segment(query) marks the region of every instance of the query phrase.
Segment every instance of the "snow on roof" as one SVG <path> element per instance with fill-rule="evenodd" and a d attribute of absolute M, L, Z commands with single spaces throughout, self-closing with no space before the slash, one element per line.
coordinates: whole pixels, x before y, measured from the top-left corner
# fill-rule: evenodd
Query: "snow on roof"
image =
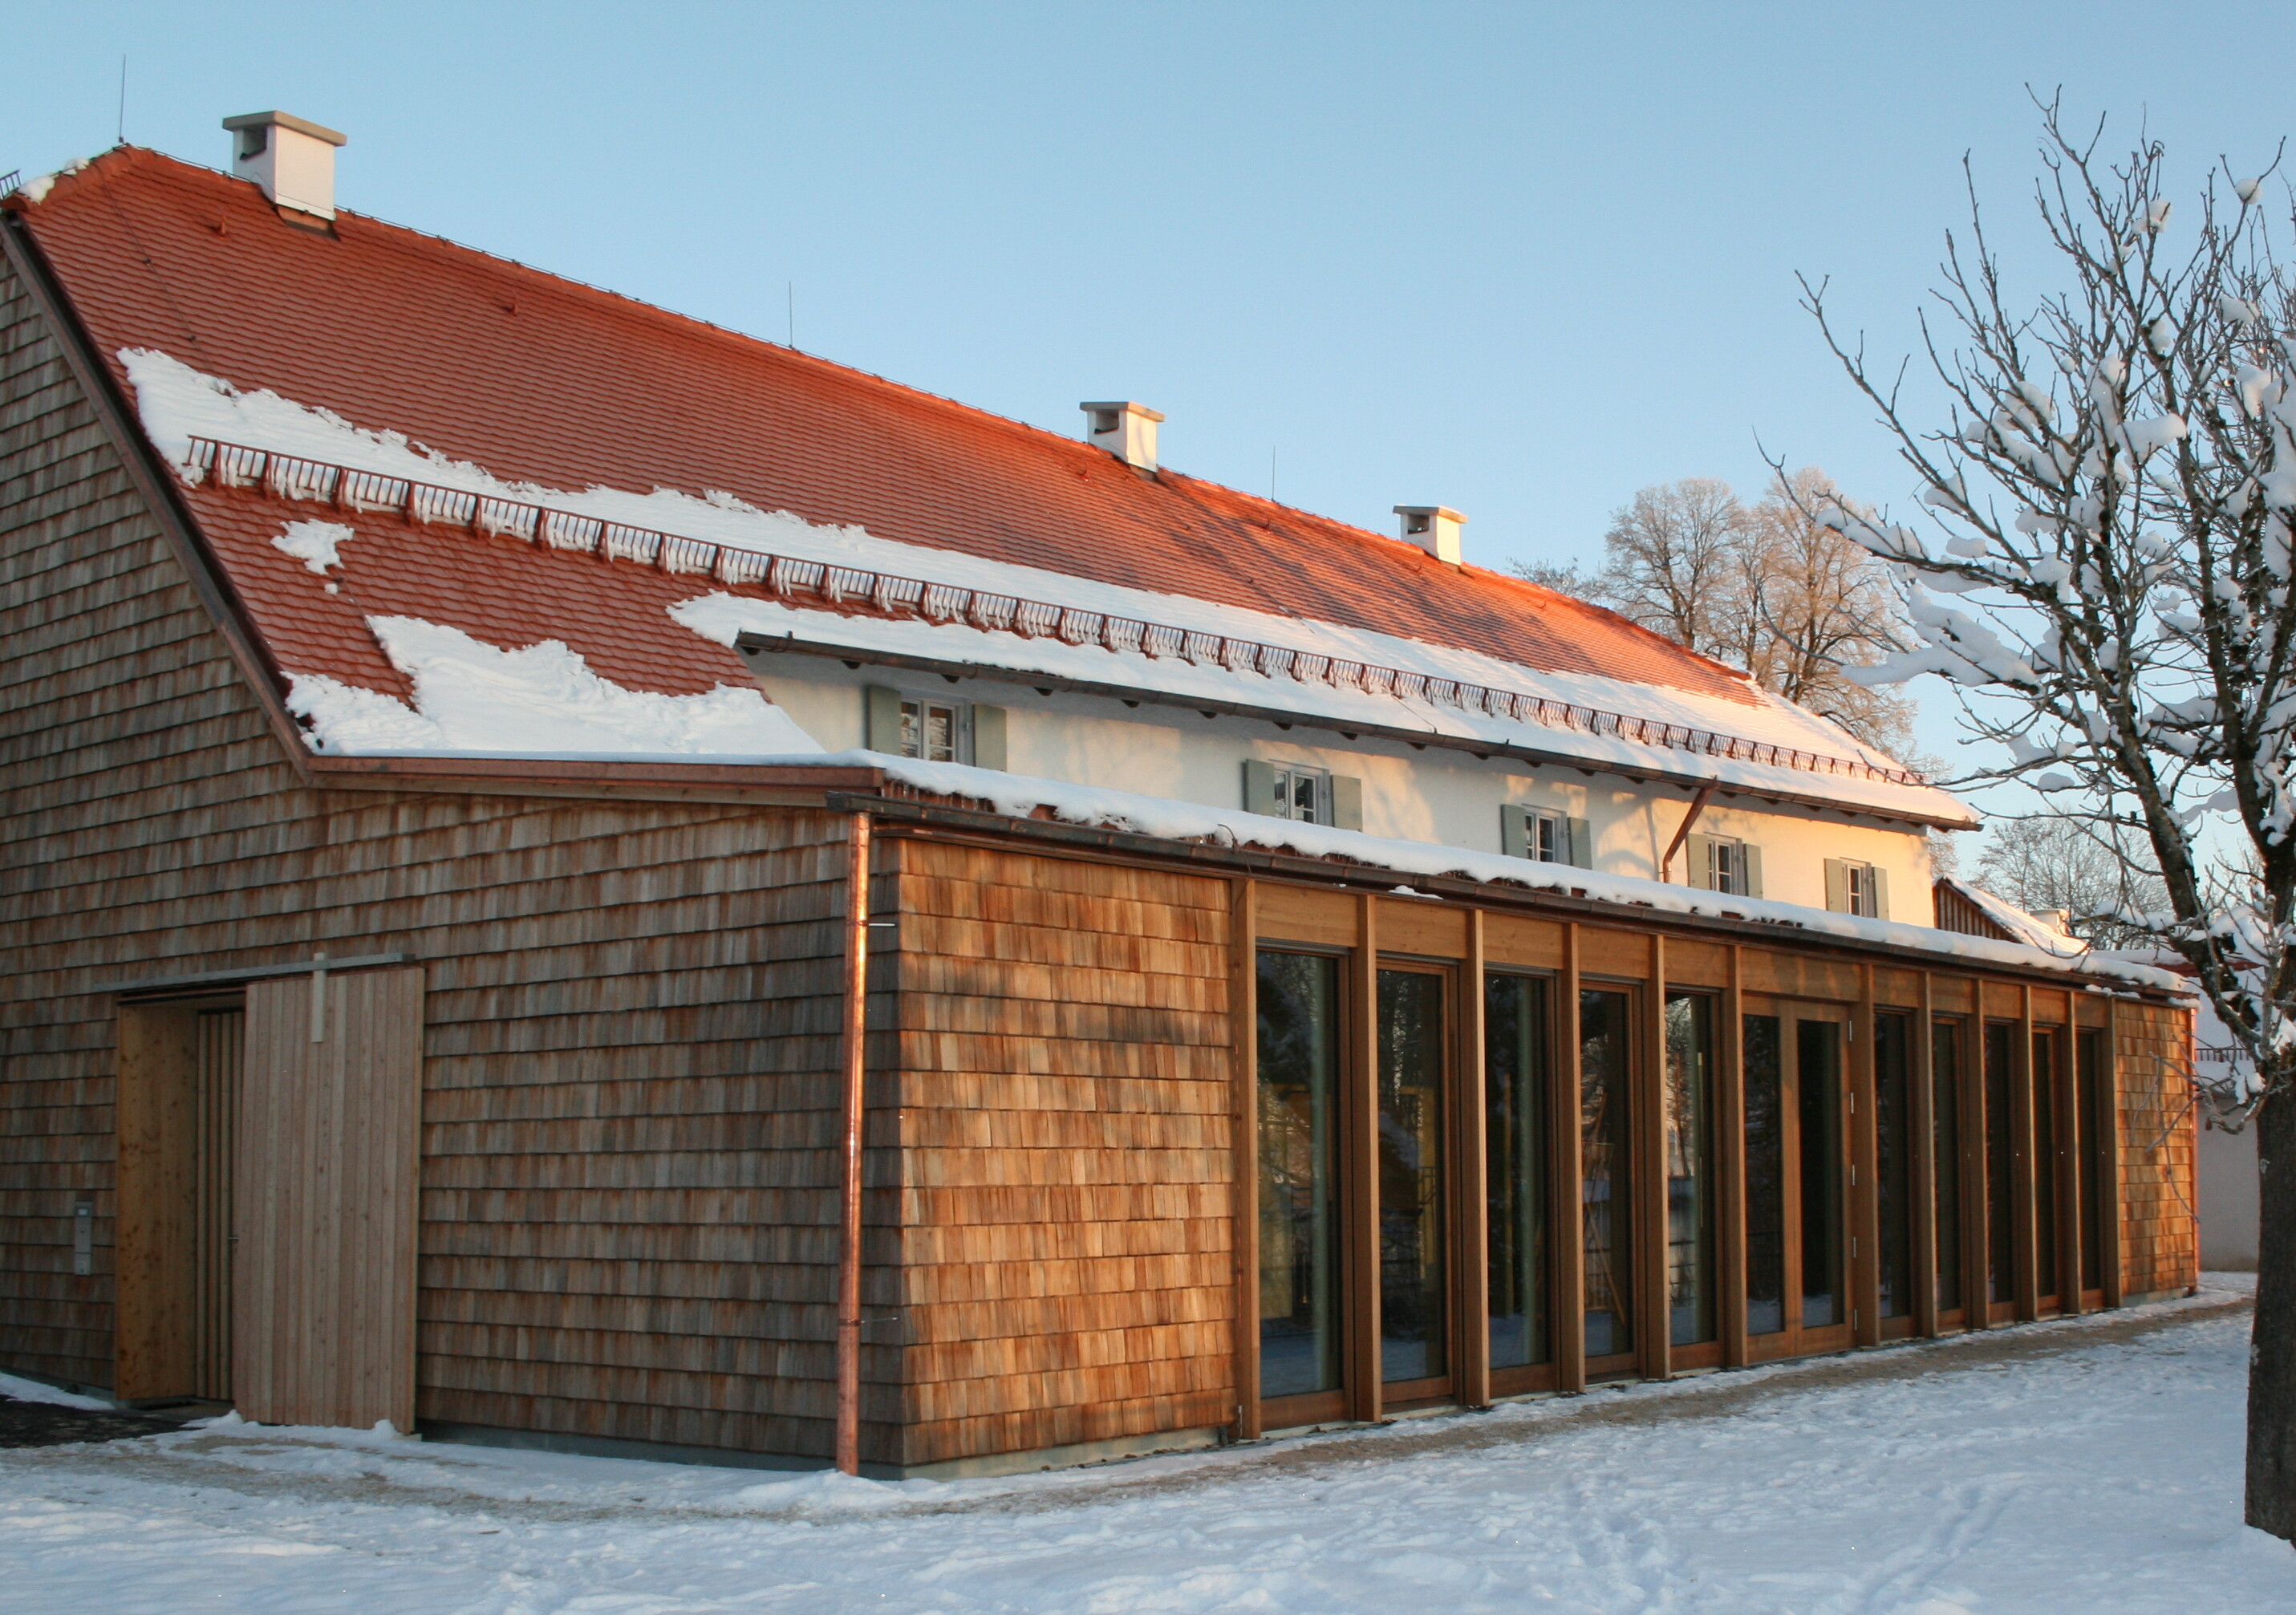
<path fill-rule="evenodd" d="M 746 548 L 771 547 L 1153 619 L 1510 688 L 1887 766 L 1824 720 L 1780 704 L 1743 676 L 1582 603 L 1477 568 L 1445 566 L 1408 544 L 1166 471 L 1146 474 L 1084 444 L 348 212 L 330 236 L 283 227 L 253 185 L 135 149 L 119 149 L 62 181 L 24 217 L 98 347 L 146 404 L 147 429 L 172 455 L 193 431 L 446 484 L 467 479 L 616 512 L 613 518 Z M 570 623 L 516 610 L 533 586 L 478 573 L 512 563 L 511 547 L 478 545 L 457 558 L 362 520 L 332 583 L 364 597 L 334 611 L 238 542 L 217 543 L 235 587 L 288 667 L 402 695 L 405 679 L 374 649 L 336 637 L 358 615 L 406 615 L 454 623 L 504 648 L 556 635 L 630 685 L 689 694 L 725 678 L 731 658 L 700 664 L 640 622 L 562 590 Z M 446 564 L 401 569 L 372 600 L 381 541 Z M 244 513 L 204 496 L 190 501 L 204 528 L 243 529 Z M 1924 793 L 1931 819 L 1974 822 L 1944 793 Z M 657 592 L 619 579 L 615 592 L 645 610 Z M 1844 804 L 1882 813 L 1906 807 L 1879 800 Z"/>
<path fill-rule="evenodd" d="M 261 463 L 218 445 L 253 444 L 297 462 L 286 473 L 263 475 L 272 489 L 341 490 L 336 467 L 393 480 L 352 498 L 398 506 L 422 488 L 457 489 L 526 513 L 541 499 L 558 515 L 902 578 L 925 576 L 933 585 L 1042 603 L 1103 619 L 1160 623 L 1187 633 L 1269 645 L 1334 664 L 1377 668 L 1589 711 L 1630 711 L 1647 723 L 1677 726 L 1683 737 L 1673 747 L 1625 735 L 1614 723 L 1528 720 L 1458 700 L 1417 699 L 1234 667 L 1199 665 L 1193 656 L 1151 657 L 945 622 L 858 616 L 854 610 L 807 609 L 720 591 L 671 606 L 673 619 L 723 645 L 747 631 L 1247 704 L 1310 716 L 1539 750 L 1626 769 L 1692 775 L 1743 791 L 1810 798 L 1878 813 L 1957 824 L 1974 820 L 1951 796 L 1923 784 L 1825 721 L 1759 690 L 1752 706 L 1693 691 L 1535 670 L 1471 650 L 1179 596 L 1153 594 L 1072 576 L 880 539 L 858 528 L 814 525 L 787 512 L 761 512 L 727 496 L 592 488 L 572 492 L 504 483 L 477 466 L 429 455 L 398 434 L 365 430 L 266 391 L 247 393 L 156 350 L 121 352 L 147 436 L 193 480 L 226 481 L 234 464 Z M 1691 748 L 1693 733 L 1817 756 L 1800 765 Z"/>
<path fill-rule="evenodd" d="M 2061 957 L 2088 952 L 2088 944 L 1978 886 L 1953 876 L 1939 876 L 1940 882 L 1952 887 L 2016 940 Z"/>

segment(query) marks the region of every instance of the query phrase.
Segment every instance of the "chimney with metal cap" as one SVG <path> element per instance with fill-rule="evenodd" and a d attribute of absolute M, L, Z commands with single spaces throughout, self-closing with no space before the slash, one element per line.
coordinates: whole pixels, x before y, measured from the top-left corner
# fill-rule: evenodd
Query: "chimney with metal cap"
<path fill-rule="evenodd" d="M 283 111 L 272 111 L 225 119 L 221 126 L 234 135 L 233 172 L 236 176 L 254 181 L 278 208 L 330 222 L 335 217 L 334 197 L 335 149 L 348 143 L 344 135 Z"/>
<path fill-rule="evenodd" d="M 1418 545 L 1440 561 L 1456 566 L 1463 563 L 1461 529 L 1467 519 L 1460 512 L 1444 506 L 1398 506 L 1393 509 L 1402 520 L 1401 536 L 1405 541 Z"/>
<path fill-rule="evenodd" d="M 1161 414 L 1135 401 L 1086 402 L 1078 406 L 1087 417 L 1087 439 L 1132 466 L 1152 471 L 1157 469 L 1158 426 L 1166 417 Z"/>

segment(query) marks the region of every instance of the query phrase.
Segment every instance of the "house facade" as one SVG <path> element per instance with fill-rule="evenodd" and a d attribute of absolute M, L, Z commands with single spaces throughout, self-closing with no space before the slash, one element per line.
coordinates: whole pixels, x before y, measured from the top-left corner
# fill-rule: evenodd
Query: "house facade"
<path fill-rule="evenodd" d="M 6 197 L 0 541 L 5 733 L 0 1365 L 143 1402 L 225 1400 L 264 1422 L 410 1424 L 429 1435 L 775 1464 L 827 1458 L 847 1406 L 873 1472 L 937 1475 L 1087 1459 L 1789 1357 L 2129 1303 L 2194 1283 L 2188 1007 L 2167 975 L 1937 925 L 1927 838 L 1975 823 L 1967 808 L 1827 722 L 1606 612 L 1461 562 L 1456 512 L 1406 504 L 1388 537 L 1188 478 L 1160 463 L 1155 411 L 1104 401 L 1066 439 L 335 208 L 330 130 L 273 114 L 235 123 L 233 175 L 124 147 Z M 844 1143 L 855 1069 L 863 1132 Z"/>

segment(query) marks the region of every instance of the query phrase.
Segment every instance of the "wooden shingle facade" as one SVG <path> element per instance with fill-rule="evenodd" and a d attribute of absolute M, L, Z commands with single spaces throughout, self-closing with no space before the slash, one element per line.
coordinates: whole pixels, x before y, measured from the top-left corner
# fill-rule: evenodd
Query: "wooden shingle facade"
<path fill-rule="evenodd" d="M 147 1403 L 211 1398 L 275 1422 L 407 1422 L 433 1434 L 762 1462 L 821 1462 L 833 1444 L 847 837 L 871 822 L 860 1424 L 864 1463 L 896 1474 L 1059 1462 L 1823 1351 L 2134 1303 L 2196 1283 L 2188 1011 L 2167 987 L 2013 950 L 1971 954 L 1291 851 L 1006 813 L 867 765 L 321 754 L 311 750 L 214 518 L 147 438 L 81 307 L 104 288 L 57 271 L 20 209 L 7 224 L 0 354 L 0 1366 Z"/>

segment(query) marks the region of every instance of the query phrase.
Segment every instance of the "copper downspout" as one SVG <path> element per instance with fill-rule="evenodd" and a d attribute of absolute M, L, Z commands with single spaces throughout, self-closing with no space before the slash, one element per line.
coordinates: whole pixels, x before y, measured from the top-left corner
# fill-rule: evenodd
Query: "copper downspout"
<path fill-rule="evenodd" d="M 867 814 L 854 814 L 849 817 L 843 1019 L 843 1139 L 840 1234 L 836 1346 L 836 1469 L 850 1476 L 858 1474 L 861 1303 L 863 1144 L 865 1115 L 865 1054 L 871 825 Z"/>
<path fill-rule="evenodd" d="M 1715 789 L 1711 783 L 1699 789 L 1693 800 L 1688 812 L 1668 848 L 1661 862 L 1661 882 L 1670 883 L 1673 863 Z"/>

